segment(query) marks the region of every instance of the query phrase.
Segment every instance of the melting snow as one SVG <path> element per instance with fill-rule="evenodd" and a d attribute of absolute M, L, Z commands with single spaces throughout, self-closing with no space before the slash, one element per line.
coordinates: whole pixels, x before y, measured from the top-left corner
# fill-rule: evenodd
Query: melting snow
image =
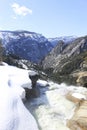
<path fill-rule="evenodd" d="M 21 86 L 25 83 L 26 84 L 28 84 L 28 88 L 31 88 L 31 82 L 28 77 L 28 71 L 25 71 L 21 69 L 18 69 L 18 68 L 6 65 L 7 66 L 0 66 L 0 130 L 31 130 L 38 130 L 37 124 L 34 118 L 31 114 L 26 108 L 23 103 L 21 99 L 22 98 L 25 96 L 24 90 Z"/>

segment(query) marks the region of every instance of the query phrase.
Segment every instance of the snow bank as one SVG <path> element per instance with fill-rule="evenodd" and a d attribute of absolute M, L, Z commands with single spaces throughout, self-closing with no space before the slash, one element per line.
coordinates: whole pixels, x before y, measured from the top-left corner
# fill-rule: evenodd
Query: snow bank
<path fill-rule="evenodd" d="M 29 130 L 38 130 L 38 128 L 35 120 L 28 110 L 25 107 L 22 102 L 20 97 L 18 95 L 14 90 L 13 88 L 9 88 L 8 86 L 4 88 L 4 85 L 3 88 L 1 86 L 0 91 L 0 130 L 26 130 L 24 129 Z"/>
<path fill-rule="evenodd" d="M 9 86 L 12 86 L 10 87 L 15 86 L 19 86 L 26 87 L 26 84 L 28 88 L 31 89 L 31 81 L 28 76 L 28 70 L 20 69 L 16 67 L 10 66 L 6 66 L 8 65 L 4 66 L 0 66 L 0 77 L 3 76 L 3 80 L 5 81 L 4 77 L 6 77 L 7 75 L 8 79 L 7 78 Z"/>
<path fill-rule="evenodd" d="M 25 98 L 25 92 L 24 88 L 26 87 L 30 89 L 31 89 L 31 81 L 28 76 L 28 71 L 23 69 L 20 69 L 16 67 L 10 66 L 6 64 L 3 65 L 5 66 L 0 66 L 0 85 L 2 85 L 2 83 L 4 87 L 7 87 L 7 85 L 10 87 L 14 87 L 15 91 L 19 94 L 22 99 Z"/>
<path fill-rule="evenodd" d="M 9 76 L 11 80 L 11 85 L 13 85 L 18 86 L 18 85 L 23 87 L 23 88 L 27 87 L 27 88 L 31 89 L 31 81 L 28 76 L 28 71 L 23 69 L 20 69 L 16 67 L 9 67 L 9 73 L 10 71 Z"/>
<path fill-rule="evenodd" d="M 28 110 L 27 110 L 22 102 L 21 98 L 23 98 L 25 97 L 25 93 L 24 88 L 20 87 L 24 84 L 28 84 L 28 88 L 31 88 L 31 82 L 28 77 L 28 71 L 23 70 L 18 68 L 6 65 L 4 66 L 0 66 L 0 130 L 31 130 L 38 130 L 37 124 L 34 118 Z"/>
<path fill-rule="evenodd" d="M 45 87 L 49 85 L 47 81 L 43 80 L 40 80 L 40 78 L 37 82 L 41 87 Z"/>

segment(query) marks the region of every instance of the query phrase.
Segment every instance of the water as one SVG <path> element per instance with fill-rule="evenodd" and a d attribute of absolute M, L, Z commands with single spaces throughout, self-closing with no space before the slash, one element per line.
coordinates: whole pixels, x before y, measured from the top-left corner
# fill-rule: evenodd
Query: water
<path fill-rule="evenodd" d="M 73 91 L 74 92 L 83 92 L 81 87 L 76 88 L 75 86 L 67 86 L 64 84 L 59 85 L 51 82 L 48 83 L 50 84 L 47 88 L 46 86 L 38 88 L 40 89 L 40 97 L 32 99 L 33 100 L 28 100 L 25 104 L 26 106 L 30 111 L 36 119 L 37 123 L 38 123 L 39 127 L 40 130 L 69 130 L 69 129 L 66 125 L 67 120 L 71 118 L 73 114 L 76 107 L 76 105 L 72 102 L 67 99 L 66 99 L 65 95 L 69 92 Z M 85 90 L 84 91 L 85 93 Z"/>
<path fill-rule="evenodd" d="M 13 67 L 7 66 L 0 66 L 0 111 L 0 119 L 1 117 L 0 124 L 0 130 L 2 129 L 3 130 L 7 129 L 8 130 L 12 130 L 14 126 L 14 130 L 25 130 L 23 129 L 30 130 L 38 130 L 37 126 L 38 123 L 39 129 L 40 130 L 69 130 L 69 129 L 66 125 L 67 120 L 71 118 L 73 114 L 76 107 L 76 105 L 72 102 L 67 99 L 66 98 L 66 94 L 70 92 L 70 93 L 73 92 L 73 95 L 76 97 L 82 97 L 82 99 L 86 93 L 87 93 L 87 89 L 82 87 L 68 86 L 64 84 L 59 85 L 55 83 L 51 82 L 45 83 L 47 82 L 38 81 L 40 92 L 40 96 L 31 100 L 26 101 L 25 105 L 28 109 L 28 110 L 25 108 L 21 100 L 24 96 L 24 92 L 22 87 L 25 87 L 27 83 L 29 88 L 31 88 L 31 83 L 29 80 L 28 75 L 28 71 L 27 71 Z M 31 112 L 33 115 L 33 116 L 29 113 Z M 35 119 L 33 117 L 34 115 Z M 49 87 L 48 85 L 49 83 Z M 9 114 L 10 112 L 10 116 Z M 36 118 L 36 122 L 35 120 Z M 8 122 L 9 120 L 9 124 Z M 37 120 L 37 124 L 36 123 Z"/>

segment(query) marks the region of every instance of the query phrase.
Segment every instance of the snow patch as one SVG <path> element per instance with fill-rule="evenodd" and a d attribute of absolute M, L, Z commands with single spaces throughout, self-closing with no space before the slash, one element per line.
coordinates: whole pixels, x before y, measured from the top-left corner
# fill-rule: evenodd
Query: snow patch
<path fill-rule="evenodd" d="M 44 87 L 49 86 L 49 83 L 47 81 L 43 80 L 40 80 L 40 78 L 37 82 L 40 86 Z"/>
<path fill-rule="evenodd" d="M 86 96 L 82 94 L 78 93 L 73 93 L 72 96 L 77 98 L 80 99 L 85 99 L 86 101 Z"/>

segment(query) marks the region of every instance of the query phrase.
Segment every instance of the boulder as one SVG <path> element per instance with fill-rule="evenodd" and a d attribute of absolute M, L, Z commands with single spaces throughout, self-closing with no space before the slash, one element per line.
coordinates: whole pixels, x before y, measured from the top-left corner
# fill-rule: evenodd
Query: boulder
<path fill-rule="evenodd" d="M 71 92 L 70 92 L 66 94 L 66 98 L 71 101 L 75 103 L 81 102 L 80 101 L 81 99 L 74 96 L 73 97 L 73 93 Z"/>
<path fill-rule="evenodd" d="M 87 71 L 86 74 L 80 75 L 77 80 L 77 84 L 83 86 L 83 87 L 87 87 Z"/>
<path fill-rule="evenodd" d="M 29 74 L 29 78 L 31 79 L 32 83 L 32 88 L 35 88 L 36 87 L 36 83 L 39 78 L 39 74 L 37 72 L 33 71 L 30 73 Z"/>
<path fill-rule="evenodd" d="M 31 89 L 25 88 L 26 94 L 26 99 L 33 98 L 37 98 L 40 94 L 39 88 L 35 87 L 37 88 L 33 88 Z"/>
<path fill-rule="evenodd" d="M 78 107 L 77 107 L 73 116 L 69 121 L 68 119 L 67 125 L 70 129 L 71 130 L 87 130 L 87 100 L 81 100 L 78 105 Z"/>
<path fill-rule="evenodd" d="M 39 77 L 39 74 L 37 72 L 31 71 L 33 72 L 29 73 L 29 78 L 31 79 L 32 83 L 32 89 L 25 88 L 26 94 L 26 99 L 31 98 L 35 98 L 39 96 L 40 94 L 40 93 L 39 89 L 37 85 L 37 81 Z"/>

